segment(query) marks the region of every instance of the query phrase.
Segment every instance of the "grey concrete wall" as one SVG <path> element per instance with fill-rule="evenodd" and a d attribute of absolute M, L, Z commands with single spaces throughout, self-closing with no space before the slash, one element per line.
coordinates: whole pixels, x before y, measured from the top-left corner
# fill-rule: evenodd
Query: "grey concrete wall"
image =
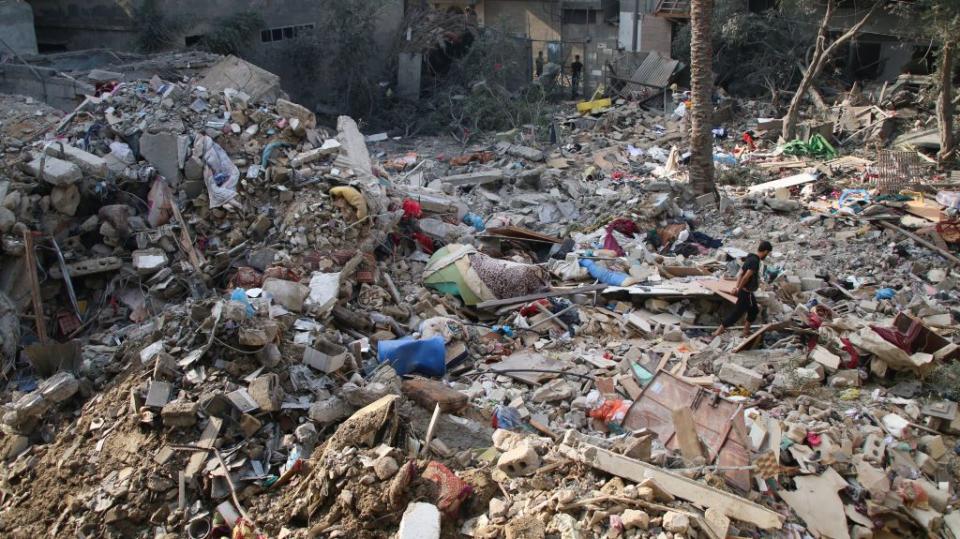
<path fill-rule="evenodd" d="M 0 93 L 31 96 L 65 112 L 73 111 L 83 98 L 84 94 L 93 94 L 94 88 L 90 85 L 59 76 L 52 70 L 41 68 L 30 69 L 26 66 L 15 64 L 1 64 L 0 69 Z"/>
<path fill-rule="evenodd" d="M 34 27 L 33 11 L 30 5 L 21 0 L 0 0 L 0 37 L 6 45 L 0 47 L 0 55 L 5 56 L 11 53 L 10 49 L 21 55 L 37 53 L 37 42 Z"/>

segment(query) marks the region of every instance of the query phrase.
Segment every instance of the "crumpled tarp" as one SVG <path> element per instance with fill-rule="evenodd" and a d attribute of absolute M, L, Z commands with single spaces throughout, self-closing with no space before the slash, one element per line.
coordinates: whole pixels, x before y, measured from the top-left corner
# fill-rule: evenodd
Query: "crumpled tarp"
<path fill-rule="evenodd" d="M 459 244 L 450 244 L 438 250 L 431 258 L 423 274 L 424 285 L 442 292 L 460 296 L 467 305 L 475 305 L 480 302 L 521 296 L 537 292 L 547 285 L 547 272 L 539 266 L 492 258 L 479 252 L 471 246 Z"/>
<path fill-rule="evenodd" d="M 783 147 L 783 154 L 794 156 L 804 156 L 828 158 L 834 158 L 839 155 L 835 148 L 820 134 L 813 134 L 807 142 L 798 139 L 785 144 Z"/>
<path fill-rule="evenodd" d="M 240 172 L 224 149 L 208 136 L 198 136 L 194 144 L 193 151 L 194 156 L 199 157 L 204 163 L 203 177 L 207 188 L 211 209 L 220 207 L 228 203 L 237 196 L 237 188 Z"/>

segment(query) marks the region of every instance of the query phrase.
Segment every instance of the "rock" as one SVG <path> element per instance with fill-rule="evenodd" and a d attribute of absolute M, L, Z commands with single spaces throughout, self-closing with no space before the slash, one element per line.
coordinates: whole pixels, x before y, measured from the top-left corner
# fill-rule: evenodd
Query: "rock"
<path fill-rule="evenodd" d="M 16 215 L 10 210 L 5 207 L 0 208 L 0 233 L 5 234 L 10 232 L 13 228 L 17 221 Z"/>
<path fill-rule="evenodd" d="M 52 157 L 46 155 L 43 165 L 43 171 L 42 176 L 40 171 L 41 163 L 41 157 L 38 156 L 26 165 L 27 171 L 33 176 L 39 178 L 48 183 L 55 186 L 64 186 L 73 184 L 82 179 L 83 175 L 81 169 L 75 164 Z"/>
<path fill-rule="evenodd" d="M 133 268 L 141 275 L 150 275 L 169 265 L 169 260 L 166 254 L 162 249 L 156 248 L 137 250 L 131 252 Z"/>
<path fill-rule="evenodd" d="M 509 506 L 505 500 L 495 497 L 490 500 L 488 508 L 488 516 L 492 519 L 496 519 L 506 517 Z"/>
<path fill-rule="evenodd" d="M 639 529 L 646 530 L 649 526 L 650 516 L 644 511 L 640 510 L 626 509 L 621 515 L 621 520 L 626 529 Z"/>
<path fill-rule="evenodd" d="M 542 539 L 545 537 L 544 522 L 541 521 L 540 515 L 527 515 L 515 517 L 504 526 L 504 534 L 507 539 Z"/>
<path fill-rule="evenodd" d="M 399 469 L 399 465 L 393 457 L 387 455 L 379 458 L 374 463 L 374 471 L 377 477 L 382 481 L 386 480 L 393 477 Z"/>
<path fill-rule="evenodd" d="M 856 387 L 860 385 L 859 371 L 855 369 L 849 369 L 845 370 L 841 370 L 829 377 L 828 385 L 833 388 L 839 388 Z"/>
<path fill-rule="evenodd" d="M 329 398 L 315 402 L 310 406 L 308 414 L 311 420 L 321 424 L 326 424 L 335 422 L 343 419 L 349 416 L 352 412 L 352 407 L 345 401 L 339 397 L 333 396 Z"/>
<path fill-rule="evenodd" d="M 79 190 L 75 184 L 61 186 L 57 186 L 52 189 L 50 196 L 51 204 L 59 213 L 70 216 L 74 216 L 79 205 L 80 201 L 80 194 Z"/>
<path fill-rule="evenodd" d="M 752 392 L 756 392 L 763 384 L 763 376 L 755 371 L 728 361 L 722 364 L 722 366 L 718 375 L 718 379 L 735 386 L 742 387 Z"/>
<path fill-rule="evenodd" d="M 279 411 L 282 397 L 282 388 L 280 387 L 279 378 L 275 373 L 265 374 L 260 376 L 250 383 L 248 390 L 251 396 L 263 411 L 268 412 Z"/>
<path fill-rule="evenodd" d="M 439 511 L 435 505 L 427 503 L 417 502 L 411 502 L 408 506 L 403 515 L 400 524 L 397 539 L 439 539 L 441 530 L 441 516 Z"/>
<path fill-rule="evenodd" d="M 108 173 L 108 166 L 107 161 L 103 158 L 72 146 L 59 144 L 50 144 L 45 147 L 45 153 L 49 156 L 53 156 L 73 163 L 79 167 L 82 171 L 88 175 L 100 178 L 106 178 Z"/>
<path fill-rule="evenodd" d="M 540 459 L 535 450 L 529 446 L 522 446 L 504 453 L 500 458 L 496 467 L 510 476 L 524 476 L 532 474 L 540 465 Z"/>
<path fill-rule="evenodd" d="M 51 403 L 59 403 L 64 401 L 76 394 L 79 389 L 79 383 L 75 376 L 68 372 L 61 371 L 46 379 L 39 385 L 38 390 L 43 398 Z"/>
<path fill-rule="evenodd" d="M 289 310 L 298 313 L 302 311 L 304 302 L 310 292 L 310 288 L 299 283 L 273 278 L 265 279 L 262 287 L 263 291 L 269 294 L 278 303 Z"/>
<path fill-rule="evenodd" d="M 178 144 L 178 135 L 173 133 L 144 133 L 140 138 L 140 153 L 173 187 L 179 184 L 179 160 L 180 150 Z"/>
<path fill-rule="evenodd" d="M 31 445 L 28 437 L 22 435 L 14 434 L 6 436 L 6 441 L 2 446 L 3 452 L 2 457 L 7 460 L 13 460 L 27 450 Z"/>
<path fill-rule="evenodd" d="M 161 417 L 164 425 L 177 428 L 194 426 L 197 422 L 197 413 L 199 409 L 198 403 L 184 400 L 174 400 L 164 405 L 161 411 Z"/>
<path fill-rule="evenodd" d="M 573 399 L 575 395 L 575 389 L 563 379 L 557 378 L 536 389 L 533 394 L 532 399 L 535 402 L 553 402 Z"/>
<path fill-rule="evenodd" d="M 683 514 L 670 511 L 663 515 L 662 526 L 667 532 L 685 534 L 689 528 L 690 524 L 689 517 Z"/>

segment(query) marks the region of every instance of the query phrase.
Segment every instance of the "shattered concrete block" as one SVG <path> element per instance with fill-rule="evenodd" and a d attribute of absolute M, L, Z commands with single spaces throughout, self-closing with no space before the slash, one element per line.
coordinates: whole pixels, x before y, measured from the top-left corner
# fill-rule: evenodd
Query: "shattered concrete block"
<path fill-rule="evenodd" d="M 140 138 L 140 153 L 157 171 L 173 185 L 177 185 L 179 178 L 179 156 L 178 135 L 171 133 L 144 133 Z"/>
<path fill-rule="evenodd" d="M 194 426 L 197 422 L 197 414 L 199 407 L 198 403 L 184 400 L 175 400 L 164 405 L 161 411 L 161 418 L 165 426 L 180 428 Z"/>
<path fill-rule="evenodd" d="M 310 288 L 304 285 L 295 282 L 272 278 L 264 279 L 262 290 L 267 293 L 279 304 L 291 311 L 298 313 L 302 311 L 304 302 L 310 292 Z"/>
<path fill-rule="evenodd" d="M 252 397 L 263 411 L 268 412 L 274 412 L 280 410 L 283 389 L 280 387 L 279 378 L 275 373 L 261 375 L 249 384 L 248 391 Z"/>
<path fill-rule="evenodd" d="M 621 515 L 621 519 L 626 529 L 637 529 L 646 530 L 649 526 L 650 516 L 644 511 L 640 510 L 626 509 Z"/>
<path fill-rule="evenodd" d="M 576 392 L 572 386 L 562 379 L 557 378 L 538 388 L 534 392 L 532 398 L 533 402 L 553 402 L 573 399 Z"/>
<path fill-rule="evenodd" d="M 239 343 L 245 346 L 258 347 L 262 347 L 275 340 L 279 332 L 279 326 L 276 321 L 268 320 L 257 320 L 257 327 L 242 327 L 239 329 L 238 336 Z"/>
<path fill-rule="evenodd" d="M 742 387 L 752 392 L 756 392 L 763 384 L 763 376 L 755 371 L 731 362 L 725 362 L 721 368 L 718 377 L 720 380 L 735 386 Z"/>
<path fill-rule="evenodd" d="M 300 153 L 290 160 L 290 166 L 294 168 L 298 168 L 318 160 L 322 157 L 333 154 L 338 152 L 341 146 L 339 142 L 333 139 L 329 139 L 324 142 L 321 147 Z"/>
<path fill-rule="evenodd" d="M 51 402 L 43 398 L 38 389 L 21 397 L 13 404 L 12 408 L 15 413 L 13 420 L 15 424 L 28 422 L 40 418 L 52 406 Z"/>
<path fill-rule="evenodd" d="M 21 435 L 15 434 L 6 436 L 6 441 L 0 447 L 2 450 L 2 457 L 9 461 L 14 459 L 29 449 L 30 445 L 29 437 Z"/>
<path fill-rule="evenodd" d="M 301 121 L 304 128 L 311 129 L 316 127 L 316 118 L 315 114 L 305 107 L 285 99 L 278 99 L 276 103 L 276 108 L 277 114 L 284 118 L 290 119 L 295 118 Z"/>
<path fill-rule="evenodd" d="M 397 539 L 439 539 L 441 530 L 441 516 L 439 511 L 435 505 L 421 502 L 411 502 L 408 506 L 403 515 L 400 524 Z"/>
<path fill-rule="evenodd" d="M 222 316 L 224 320 L 237 322 L 241 322 L 247 318 L 247 304 L 240 301 L 236 301 L 230 300 L 223 303 Z"/>
<path fill-rule="evenodd" d="M 309 408 L 308 415 L 312 421 L 322 424 L 326 424 L 339 421 L 349 416 L 353 410 L 351 406 L 345 401 L 339 397 L 333 396 L 326 399 L 315 402 Z"/>
<path fill-rule="evenodd" d="M 817 290 L 823 287 L 824 283 L 822 279 L 814 277 L 813 278 L 807 277 L 801 279 L 801 288 L 804 292 Z"/>
<path fill-rule="evenodd" d="M 169 260 L 166 254 L 162 249 L 156 248 L 136 250 L 131 253 L 133 268 L 141 275 L 150 275 L 169 265 Z"/>
<path fill-rule="evenodd" d="M 920 447 L 935 460 L 939 460 L 946 454 L 947 450 L 946 446 L 941 435 L 924 435 L 919 438 Z"/>
<path fill-rule="evenodd" d="M 856 369 L 846 369 L 837 372 L 829 378 L 828 385 L 833 388 L 839 388 L 856 387 L 860 385 L 859 371 Z"/>
<path fill-rule="evenodd" d="M 6 234 L 13 228 L 17 221 L 16 215 L 10 210 L 4 207 L 5 208 L 0 208 L 0 233 Z"/>
<path fill-rule="evenodd" d="M 387 456 L 383 456 L 375 461 L 373 467 L 377 478 L 383 481 L 393 477 L 399 469 L 399 465 L 393 457 Z"/>
<path fill-rule="evenodd" d="M 64 186 L 73 184 L 81 180 L 83 176 L 81 169 L 75 164 L 52 157 L 48 156 L 44 160 L 42 176 L 40 171 L 41 163 L 41 157 L 37 157 L 26 165 L 28 173 L 35 177 L 40 178 L 50 184 L 56 186 Z"/>
<path fill-rule="evenodd" d="M 70 162 L 76 164 L 82 171 L 88 175 L 100 178 L 106 178 L 108 171 L 108 166 L 107 161 L 103 158 L 75 147 L 68 145 L 55 144 L 50 144 L 45 147 L 45 153 L 50 156 L 56 157 Z"/>
<path fill-rule="evenodd" d="M 525 476 L 533 473 L 540 467 L 540 458 L 533 448 L 525 445 L 509 451 L 501 455 L 497 465 L 498 469 L 510 476 Z"/>
<path fill-rule="evenodd" d="M 666 530 L 673 533 L 685 534 L 689 528 L 690 524 L 689 517 L 683 514 L 671 511 L 666 513 L 663 517 L 662 523 L 662 527 Z"/>
<path fill-rule="evenodd" d="M 48 378 L 39 385 L 38 390 L 43 398 L 52 403 L 60 403 L 70 398 L 76 394 L 79 389 L 79 382 L 73 374 L 66 372 L 59 372 Z"/>
<path fill-rule="evenodd" d="M 74 184 L 71 185 L 57 186 L 52 189 L 50 195 L 50 201 L 55 210 L 62 214 L 70 216 L 75 215 L 80 202 L 80 193 L 78 187 Z"/>

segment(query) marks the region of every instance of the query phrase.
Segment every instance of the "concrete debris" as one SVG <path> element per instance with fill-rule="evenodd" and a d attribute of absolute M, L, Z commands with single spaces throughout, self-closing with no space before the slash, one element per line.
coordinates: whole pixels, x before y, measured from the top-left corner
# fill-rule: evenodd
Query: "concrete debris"
<path fill-rule="evenodd" d="M 195 77 L 114 81 L 109 71 L 94 72 L 99 89 L 72 114 L 59 115 L 24 97 L 0 96 L 0 228 L 3 249 L 0 300 L 0 459 L 0 536 L 169 537 L 604 537 L 923 536 L 960 527 L 956 506 L 959 383 L 956 177 L 935 177 L 915 151 L 874 151 L 898 129 L 927 128 L 926 94 L 914 78 L 901 78 L 893 92 L 843 92 L 828 122 L 808 120 L 805 131 L 839 137 L 829 149 L 816 138 L 777 144 L 765 132 L 778 126 L 773 105 L 719 95 L 714 158 L 719 182 L 705 195 L 688 180 L 685 104 L 662 108 L 626 89 L 579 106 L 551 102 L 549 128 L 471 133 L 467 143 L 444 137 L 409 136 L 292 102 L 281 91 L 279 76 L 229 56 Z"/>

